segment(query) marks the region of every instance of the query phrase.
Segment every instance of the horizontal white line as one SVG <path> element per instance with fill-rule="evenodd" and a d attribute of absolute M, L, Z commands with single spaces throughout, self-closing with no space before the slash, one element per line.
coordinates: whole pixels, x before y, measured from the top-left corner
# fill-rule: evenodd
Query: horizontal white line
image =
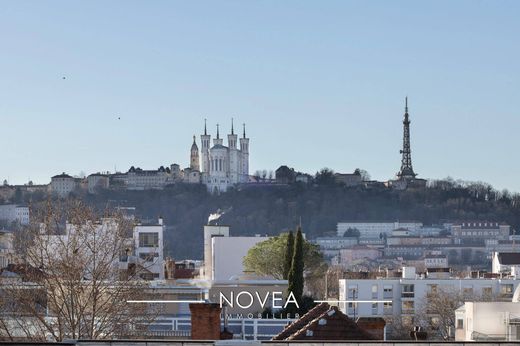
<path fill-rule="evenodd" d="M 382 303 L 393 302 L 392 300 L 315 300 L 316 303 Z"/>
<path fill-rule="evenodd" d="M 201 300 L 128 300 L 127 303 L 204 303 L 207 301 Z"/>

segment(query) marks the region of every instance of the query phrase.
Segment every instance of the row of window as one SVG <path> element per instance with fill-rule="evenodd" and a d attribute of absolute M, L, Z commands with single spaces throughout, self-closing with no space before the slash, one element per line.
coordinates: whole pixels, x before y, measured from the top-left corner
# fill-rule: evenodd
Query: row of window
<path fill-rule="evenodd" d="M 498 235 L 501 233 L 497 231 L 462 231 L 461 234 L 463 236 L 489 236 Z"/>

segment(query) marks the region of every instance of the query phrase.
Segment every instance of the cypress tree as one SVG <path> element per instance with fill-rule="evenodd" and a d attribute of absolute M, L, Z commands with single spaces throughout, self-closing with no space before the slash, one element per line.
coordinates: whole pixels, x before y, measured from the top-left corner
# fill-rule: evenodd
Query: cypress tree
<path fill-rule="evenodd" d="M 295 241 L 294 246 L 294 251 L 291 268 L 289 272 L 288 279 L 288 293 L 292 292 L 297 301 L 299 305 L 301 305 L 303 293 L 304 285 L 304 268 L 303 245 L 303 238 L 300 226 L 297 232 Z"/>
<path fill-rule="evenodd" d="M 287 238 L 285 254 L 284 260 L 283 275 L 283 279 L 287 281 L 289 274 L 292 264 L 292 260 L 294 253 L 294 236 L 292 231 L 290 231 Z"/>

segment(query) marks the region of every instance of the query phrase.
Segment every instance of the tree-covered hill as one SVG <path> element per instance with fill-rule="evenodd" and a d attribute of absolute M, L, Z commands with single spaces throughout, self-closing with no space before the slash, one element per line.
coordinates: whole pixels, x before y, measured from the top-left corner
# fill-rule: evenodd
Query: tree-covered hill
<path fill-rule="evenodd" d="M 301 220 L 302 228 L 308 238 L 335 233 L 336 223 L 340 221 L 353 220 L 375 221 L 382 220 L 417 220 L 429 225 L 446 221 L 471 220 L 505 221 L 515 229 L 520 229 L 520 195 L 495 191 L 489 185 L 481 183 L 464 183 L 447 180 L 430 182 L 425 189 L 399 191 L 383 188 L 347 187 L 325 180 L 318 184 L 304 185 L 299 183 L 288 185 L 260 184 L 242 188 L 219 195 L 209 195 L 203 185 L 175 185 L 164 190 L 134 191 L 105 191 L 95 195 L 84 195 L 80 197 L 102 209 L 107 206 L 136 206 L 138 216 L 144 219 L 154 219 L 162 215 L 167 226 L 165 238 L 167 254 L 177 259 L 190 258 L 202 258 L 203 246 L 203 226 L 207 221 L 209 214 L 219 210 L 225 212 L 218 222 L 231 226 L 231 235 L 277 234 L 288 229 L 295 229 Z"/>

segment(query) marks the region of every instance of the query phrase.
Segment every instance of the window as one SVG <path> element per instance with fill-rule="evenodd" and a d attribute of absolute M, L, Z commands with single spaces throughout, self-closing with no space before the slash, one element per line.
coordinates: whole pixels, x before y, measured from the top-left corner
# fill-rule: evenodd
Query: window
<path fill-rule="evenodd" d="M 348 299 L 357 299 L 358 296 L 357 285 L 349 285 L 348 292 Z"/>
<path fill-rule="evenodd" d="M 383 298 L 385 299 L 389 299 L 393 298 L 393 287 L 390 285 L 384 285 L 383 290 Z"/>
<path fill-rule="evenodd" d="M 144 260 L 148 262 L 153 262 L 154 260 L 154 258 L 158 257 L 158 253 L 154 252 L 149 252 L 151 253 L 139 253 L 139 255 L 140 259 Z"/>
<path fill-rule="evenodd" d="M 502 284 L 500 287 L 500 291 L 501 295 L 506 296 L 514 295 L 513 294 L 513 284 Z"/>
<path fill-rule="evenodd" d="M 459 329 L 463 329 L 463 319 L 457 319 L 456 328 Z"/>
<path fill-rule="evenodd" d="M 463 289 L 463 295 L 466 296 L 471 296 L 473 293 L 473 287 L 471 286 L 465 286 Z"/>
<path fill-rule="evenodd" d="M 378 286 L 379 285 L 375 284 L 373 285 L 372 286 L 372 299 L 377 299 L 378 297 Z"/>
<path fill-rule="evenodd" d="M 436 284 L 432 284 L 428 285 L 429 287 L 429 292 L 427 293 L 432 294 L 436 294 L 438 291 L 438 285 Z"/>
<path fill-rule="evenodd" d="M 405 313 L 413 313 L 414 305 L 414 301 L 403 301 L 402 304 L 402 312 Z"/>
<path fill-rule="evenodd" d="M 372 315 L 377 315 L 378 313 L 378 303 L 372 303 Z"/>
<path fill-rule="evenodd" d="M 383 305 L 383 310 L 384 314 L 393 314 L 393 303 L 391 302 L 384 302 Z"/>
<path fill-rule="evenodd" d="M 414 285 L 412 284 L 404 284 L 402 288 L 402 297 L 405 298 L 414 298 Z"/>
<path fill-rule="evenodd" d="M 159 243 L 158 237 L 158 233 L 140 233 L 139 236 L 139 247 L 158 247 Z"/>
<path fill-rule="evenodd" d="M 483 287 L 482 290 L 482 295 L 486 297 L 491 297 L 492 295 L 492 287 Z"/>

